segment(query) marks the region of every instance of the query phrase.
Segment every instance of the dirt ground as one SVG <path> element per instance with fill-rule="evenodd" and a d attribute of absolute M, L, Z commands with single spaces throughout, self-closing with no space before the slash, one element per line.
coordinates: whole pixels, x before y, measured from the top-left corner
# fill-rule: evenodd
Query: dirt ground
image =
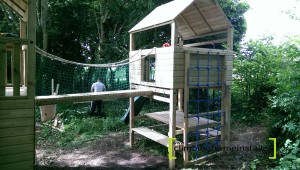
<path fill-rule="evenodd" d="M 168 160 L 167 155 L 163 156 L 148 152 L 137 147 L 130 149 L 128 136 L 123 133 L 113 133 L 97 141 L 85 144 L 84 146 L 76 149 L 47 149 L 40 146 L 36 146 L 36 169 L 104 169 L 168 169 Z M 258 151 L 250 151 L 246 152 L 236 151 L 234 152 L 228 152 L 221 156 L 213 158 L 205 164 L 192 166 L 186 168 L 195 169 L 249 169 L 251 160 L 252 161 L 262 152 Z M 231 129 L 231 141 L 230 145 L 233 147 L 240 146 L 257 146 L 266 143 L 267 137 L 265 133 L 265 129 L 259 126 L 248 127 L 241 125 L 234 125 Z M 177 169 L 181 169 L 180 164 Z"/>

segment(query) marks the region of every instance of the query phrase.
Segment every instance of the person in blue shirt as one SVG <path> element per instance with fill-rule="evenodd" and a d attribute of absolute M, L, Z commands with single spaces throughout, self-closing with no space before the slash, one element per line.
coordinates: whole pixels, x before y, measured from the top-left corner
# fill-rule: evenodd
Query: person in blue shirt
<path fill-rule="evenodd" d="M 91 101 L 91 106 L 90 115 L 95 115 L 95 112 L 97 108 L 97 110 L 96 115 L 100 116 L 102 113 L 102 100 Z M 100 80 L 101 79 L 97 79 L 97 82 L 93 83 L 91 87 L 91 92 L 101 92 L 106 91 L 106 87 L 105 86 Z"/>

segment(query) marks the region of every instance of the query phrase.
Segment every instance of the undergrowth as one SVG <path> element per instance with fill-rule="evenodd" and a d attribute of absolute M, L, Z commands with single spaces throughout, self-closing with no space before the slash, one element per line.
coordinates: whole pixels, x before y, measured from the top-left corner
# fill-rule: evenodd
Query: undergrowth
<path fill-rule="evenodd" d="M 100 117 L 91 117 L 88 113 L 90 108 L 89 103 L 79 104 L 74 104 L 58 105 L 57 111 L 57 115 L 60 117 L 61 125 L 60 129 L 64 129 L 64 131 L 62 132 L 52 127 L 54 121 L 49 121 L 45 123 L 40 122 L 40 113 L 37 108 L 36 115 L 36 121 L 41 124 L 41 127 L 36 134 L 36 143 L 39 145 L 44 145 L 48 147 L 77 147 L 87 142 L 92 141 L 110 133 L 115 132 L 127 131 L 128 127 L 123 121 L 119 121 L 128 106 L 128 100 L 119 100 L 117 101 L 112 101 L 104 102 L 104 110 L 103 108 L 104 115 Z"/>

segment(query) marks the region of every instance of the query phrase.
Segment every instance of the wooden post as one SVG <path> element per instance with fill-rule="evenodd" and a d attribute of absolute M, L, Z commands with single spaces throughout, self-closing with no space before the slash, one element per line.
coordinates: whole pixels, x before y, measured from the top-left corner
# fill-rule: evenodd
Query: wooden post
<path fill-rule="evenodd" d="M 28 40 L 29 44 L 28 45 L 28 58 L 26 63 L 26 67 L 28 67 L 27 80 L 28 81 L 27 86 L 28 84 L 27 93 L 28 99 L 30 99 L 34 100 L 35 98 L 35 85 L 36 65 L 36 49 L 35 51 L 36 43 L 36 9 L 35 11 L 36 5 L 36 0 L 31 0 L 29 1 L 28 2 L 28 20 L 27 24 Z"/>
<path fill-rule="evenodd" d="M 21 60 L 21 85 L 26 85 L 25 81 L 26 82 L 25 66 L 25 61 L 26 61 L 25 57 L 26 55 L 26 51 L 24 50 L 26 50 L 25 46 L 27 45 L 23 45 L 22 47 Z M 20 23 L 20 38 L 21 38 L 25 39 L 26 37 L 26 22 L 24 22 L 21 18 Z"/>
<path fill-rule="evenodd" d="M 13 80 L 13 96 L 20 96 L 20 81 L 21 83 L 20 78 L 20 57 L 21 59 L 20 54 L 21 48 L 19 43 L 15 43 L 14 45 L 13 62 L 13 78 L 12 76 Z"/>
<path fill-rule="evenodd" d="M 7 69 L 6 64 L 7 56 L 5 54 L 4 48 L 4 44 L 0 44 L 0 96 L 5 96 L 6 80 L 7 75 L 6 74 L 6 67 Z"/>
<path fill-rule="evenodd" d="M 183 47 L 184 41 L 182 37 L 180 35 L 179 40 L 179 46 L 182 47 Z"/>
<path fill-rule="evenodd" d="M 27 45 L 23 45 L 22 48 L 22 56 L 21 61 L 22 59 L 21 64 L 21 75 L 22 73 L 21 77 L 22 75 L 21 82 L 23 86 L 24 84 L 27 88 L 27 68 L 26 63 L 27 59 L 26 55 L 27 57 L 27 47 L 28 47 Z"/>
<path fill-rule="evenodd" d="M 134 33 L 130 33 L 130 51 L 134 51 L 135 49 L 135 38 Z"/>
<path fill-rule="evenodd" d="M 171 46 L 175 47 L 176 45 L 177 47 L 178 39 L 178 30 L 177 25 L 174 21 L 171 25 Z"/>
<path fill-rule="evenodd" d="M 169 138 L 175 138 L 176 124 L 176 97 L 175 99 L 176 93 L 176 89 L 172 89 L 170 95 L 170 105 L 169 122 L 169 132 L 168 134 Z M 169 159 L 169 168 L 171 169 L 175 169 L 175 159 Z M 175 156 L 175 152 L 173 152 L 173 156 Z M 173 151 L 173 148 L 172 149 Z"/>
<path fill-rule="evenodd" d="M 54 95 L 54 79 L 51 79 L 51 95 Z"/>
<path fill-rule="evenodd" d="M 231 87 L 225 84 L 226 85 L 223 84 L 222 87 L 222 92 L 223 98 L 221 104 L 221 110 L 225 112 L 225 118 L 223 115 L 221 120 L 222 122 L 222 127 L 223 125 L 221 136 L 222 141 L 225 141 L 222 143 L 222 147 L 226 147 L 229 146 L 230 138 L 230 130 L 231 104 Z M 233 50 L 233 30 L 234 29 L 230 28 L 227 33 L 227 49 L 229 50 Z M 222 71 L 222 83 L 225 83 L 226 83 L 226 76 L 227 78 L 226 70 Z M 226 56 L 222 58 L 222 67 L 225 68 L 227 67 Z M 224 123 L 225 121 L 225 125 Z"/>
<path fill-rule="evenodd" d="M 185 77 L 184 82 L 185 80 L 184 89 L 184 122 L 183 139 L 183 143 L 185 148 L 189 147 L 188 146 L 188 134 L 189 130 L 188 125 L 189 121 L 188 120 L 188 106 L 189 94 L 188 77 L 188 70 L 190 63 L 190 53 L 186 53 L 185 56 Z M 189 152 L 188 154 L 188 149 L 185 149 L 183 152 L 184 165 L 188 165 L 187 164 L 189 160 L 188 158 Z"/>
<path fill-rule="evenodd" d="M 182 112 L 183 110 L 183 89 L 178 89 L 178 110 Z"/>
<path fill-rule="evenodd" d="M 133 127 L 134 129 L 134 97 L 130 97 L 129 99 L 130 105 L 130 115 L 129 124 L 130 122 L 129 127 L 130 125 L 129 130 L 130 130 L 129 135 L 130 143 L 130 147 L 132 147 L 134 143 L 134 133 L 132 129 Z"/>
<path fill-rule="evenodd" d="M 233 38 L 234 30 L 235 29 L 231 28 L 229 30 L 228 28 L 227 35 L 227 49 L 229 50 L 233 50 Z"/>
<path fill-rule="evenodd" d="M 130 54 L 131 51 L 135 50 L 135 38 L 134 33 L 130 33 L 129 38 L 130 38 L 129 51 L 130 49 L 129 55 L 129 59 L 131 57 Z M 130 64 L 129 64 L 129 70 L 130 72 L 130 68 L 133 66 Z M 141 67 L 141 73 L 143 70 L 143 64 Z M 141 76 L 142 80 L 144 80 L 143 77 L 142 77 Z M 131 88 L 131 82 L 130 84 L 130 90 Z M 143 76 L 143 74 L 141 75 Z"/>
<path fill-rule="evenodd" d="M 230 135 L 231 113 L 231 86 L 226 85 L 226 89 L 223 89 L 223 90 L 226 94 L 225 98 L 223 99 L 224 101 L 224 103 L 222 103 L 222 107 L 226 113 L 225 118 L 225 123 L 226 121 L 225 128 L 225 134 L 224 136 L 225 140 L 225 144 L 224 142 L 225 147 L 229 146 L 230 139 Z M 227 49 L 229 50 L 233 50 L 233 36 L 234 30 L 235 29 L 231 28 L 229 30 L 228 28 L 227 39 Z M 227 70 L 225 70 L 224 73 L 224 81 L 226 80 L 227 74 L 226 75 Z M 224 66 L 228 67 L 227 66 L 226 59 L 224 57 Z M 225 57 L 227 57 L 226 55 Z"/>

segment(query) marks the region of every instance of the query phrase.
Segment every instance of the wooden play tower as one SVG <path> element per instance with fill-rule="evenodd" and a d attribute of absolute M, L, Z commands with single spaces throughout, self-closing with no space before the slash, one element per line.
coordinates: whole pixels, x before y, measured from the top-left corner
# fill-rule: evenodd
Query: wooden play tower
<path fill-rule="evenodd" d="M 35 7 L 35 0 L 1 0 L 5 5 L 15 11 L 20 16 L 20 30 L 19 37 L 4 37 L 0 36 L 0 169 L 34 169 L 35 151 L 35 137 L 34 139 L 35 129 L 34 117 L 35 109 L 35 60 L 36 62 L 35 43 L 36 38 L 35 31 L 35 20 L 36 16 Z"/>
<path fill-rule="evenodd" d="M 134 114 L 134 98 L 130 99 L 131 110 L 130 119 L 130 141 L 131 147 L 134 143 L 134 134 L 137 133 L 168 147 L 169 138 L 182 138 L 181 142 L 182 147 L 194 147 L 201 144 L 213 142 L 218 143 L 221 147 L 228 146 L 230 139 L 230 118 L 232 74 L 233 60 L 233 28 L 220 6 L 216 0 L 176 0 L 158 7 L 136 25 L 129 31 L 130 35 L 130 85 L 131 89 L 150 90 L 154 92 L 153 99 L 156 100 L 169 103 L 169 110 L 145 114 L 146 117 L 157 120 L 168 126 L 168 134 L 162 134 L 155 130 L 155 126 L 147 127 L 135 127 L 134 124 L 135 119 Z M 171 25 L 171 42 L 170 47 L 162 47 L 158 48 L 137 50 L 135 46 L 136 33 L 163 26 Z M 183 158 L 185 164 L 194 163 L 198 161 L 202 161 L 214 155 L 221 154 L 221 151 L 216 152 L 202 156 L 189 156 L 189 150 L 183 150 Z M 222 42 L 227 49 L 215 49 L 214 46 Z M 170 159 L 169 163 L 170 169 L 175 169 L 175 159 Z M 214 103 L 215 107 L 210 106 Z"/>

